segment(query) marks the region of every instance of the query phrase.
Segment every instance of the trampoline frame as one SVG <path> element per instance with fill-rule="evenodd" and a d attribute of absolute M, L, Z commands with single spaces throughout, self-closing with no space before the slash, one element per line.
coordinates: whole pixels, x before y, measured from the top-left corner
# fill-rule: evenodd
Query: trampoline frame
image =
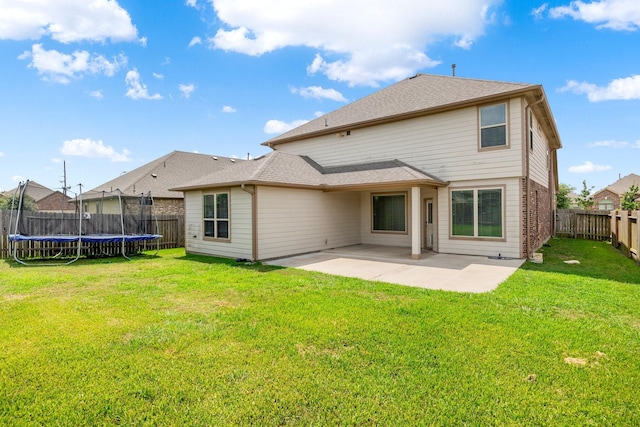
<path fill-rule="evenodd" d="M 139 242 L 156 241 L 156 254 L 158 254 L 161 234 L 125 234 L 124 215 L 121 190 L 116 189 L 120 210 L 120 216 L 121 234 L 96 234 L 82 235 L 82 222 L 85 215 L 82 199 L 82 190 L 78 194 L 78 204 L 79 208 L 78 235 L 40 235 L 26 236 L 18 233 L 18 227 L 22 209 L 25 192 L 29 181 L 19 184 L 12 201 L 12 211 L 10 219 L 9 230 L 13 228 L 14 233 L 9 235 L 10 251 L 15 261 L 23 265 L 53 266 L 68 265 L 77 261 L 81 256 L 83 243 L 93 244 L 110 243 L 121 243 L 120 252 L 125 259 L 131 259 L 126 253 L 126 242 Z M 37 262 L 32 264 L 18 256 L 17 242 L 25 241 L 76 243 L 75 257 L 66 262 L 50 263 Z M 152 220 L 155 224 L 157 232 L 158 228 L 157 219 L 152 214 Z M 62 250 L 58 254 L 47 259 L 55 259 L 62 254 Z M 15 205 L 17 192 L 18 194 L 17 209 L 13 209 Z M 14 213 L 16 211 L 15 227 L 13 227 Z M 149 191 L 149 196 L 153 204 L 153 199 Z"/>

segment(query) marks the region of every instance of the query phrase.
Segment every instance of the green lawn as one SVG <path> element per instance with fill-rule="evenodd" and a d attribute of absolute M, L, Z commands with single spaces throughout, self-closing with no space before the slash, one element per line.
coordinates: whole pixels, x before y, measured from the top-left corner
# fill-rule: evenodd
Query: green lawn
<path fill-rule="evenodd" d="M 0 425 L 291 425 L 535 425 L 600 426 L 631 425 L 640 418 L 640 268 L 605 243 L 554 238 L 544 250 L 544 264 L 528 263 L 495 291 L 487 294 L 464 294 L 420 289 L 258 265 L 238 265 L 233 261 L 186 255 L 180 249 L 125 260 L 80 261 L 72 266 L 27 268 L 0 261 Z M 581 260 L 579 265 L 564 264 L 567 259 Z"/>

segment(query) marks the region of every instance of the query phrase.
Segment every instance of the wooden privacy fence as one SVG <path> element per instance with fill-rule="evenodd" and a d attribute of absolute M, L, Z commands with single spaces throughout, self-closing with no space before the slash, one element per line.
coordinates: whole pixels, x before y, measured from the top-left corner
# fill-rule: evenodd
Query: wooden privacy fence
<path fill-rule="evenodd" d="M 604 212 L 588 211 L 571 209 L 569 210 L 558 210 L 556 217 L 556 235 L 577 238 L 593 240 L 609 240 L 611 235 L 611 224 L 609 212 Z"/>
<path fill-rule="evenodd" d="M 558 210 L 556 216 L 556 235 L 593 240 L 610 240 L 613 246 L 618 249 L 626 256 L 633 259 L 640 264 L 640 235 L 638 231 L 638 219 L 640 215 L 640 211 L 620 211 L 604 212 L 577 210 Z"/>
<path fill-rule="evenodd" d="M 131 253 L 140 249 L 171 248 L 184 247 L 185 224 L 183 215 L 157 215 L 155 221 L 139 221 L 136 225 L 139 233 L 159 234 L 163 237 L 159 241 L 133 242 L 127 243 L 127 252 Z M 75 213 L 43 212 L 22 212 L 26 217 L 26 226 L 30 235 L 77 234 L 79 218 Z M 78 245 L 73 243 L 23 241 L 17 243 L 18 256 L 22 258 L 32 258 L 74 255 Z M 92 214 L 91 218 L 82 220 L 83 234 L 101 234 L 103 230 L 117 230 L 121 220 L 120 215 L 108 214 Z M 15 230 L 10 229 L 11 211 L 0 210 L 0 259 L 12 257 L 8 238 Z M 102 243 L 98 245 L 85 245 L 82 249 L 82 256 L 104 256 L 119 255 L 121 251 L 121 243 Z"/>
<path fill-rule="evenodd" d="M 611 219 L 611 236 L 612 245 L 628 257 L 633 259 L 640 265 L 640 234 L 638 228 L 638 220 L 640 217 L 640 210 L 630 212 L 624 211 L 612 212 Z"/>

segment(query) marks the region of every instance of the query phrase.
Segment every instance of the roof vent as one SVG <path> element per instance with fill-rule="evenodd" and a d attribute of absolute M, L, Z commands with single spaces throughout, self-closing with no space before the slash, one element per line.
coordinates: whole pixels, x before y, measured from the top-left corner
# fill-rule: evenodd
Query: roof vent
<path fill-rule="evenodd" d="M 212 156 L 213 160 L 218 160 L 218 157 L 214 156 Z"/>
<path fill-rule="evenodd" d="M 156 177 L 157 179 L 157 174 L 153 173 L 152 172 L 151 177 L 155 179 Z"/>
<path fill-rule="evenodd" d="M 235 159 L 231 158 L 230 161 L 233 163 L 235 163 Z"/>

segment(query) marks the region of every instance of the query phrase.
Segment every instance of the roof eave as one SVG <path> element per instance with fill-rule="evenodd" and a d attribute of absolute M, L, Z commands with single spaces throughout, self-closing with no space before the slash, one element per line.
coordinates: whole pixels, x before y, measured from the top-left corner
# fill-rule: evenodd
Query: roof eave
<path fill-rule="evenodd" d="M 319 184 L 305 184 L 254 180 L 248 181 L 238 181 L 222 183 L 199 184 L 194 186 L 174 188 L 171 191 L 183 191 L 181 192 L 223 188 L 237 187 L 243 185 L 249 185 L 271 187 L 291 188 L 330 191 L 355 191 L 385 188 L 413 186 L 423 186 L 444 187 L 450 184 L 448 182 L 422 179 L 415 180 L 395 181 L 372 183 L 362 183 L 337 185 Z"/>

